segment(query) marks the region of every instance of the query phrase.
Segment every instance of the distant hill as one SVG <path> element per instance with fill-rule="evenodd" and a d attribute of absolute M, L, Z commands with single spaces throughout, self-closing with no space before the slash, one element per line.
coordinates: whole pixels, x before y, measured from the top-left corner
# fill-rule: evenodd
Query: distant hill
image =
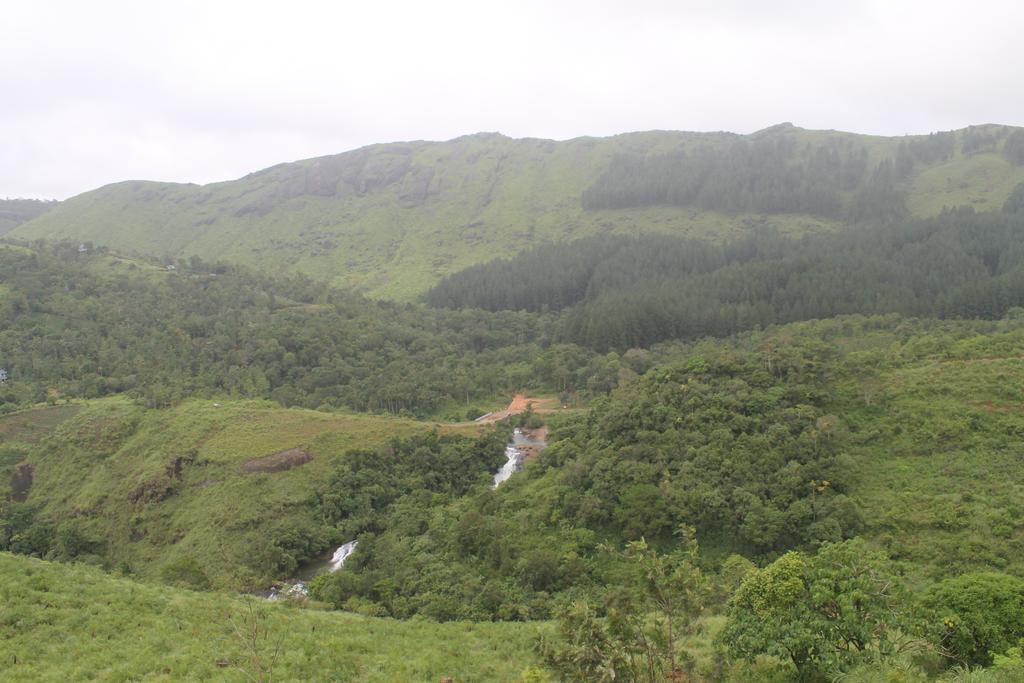
<path fill-rule="evenodd" d="M 57 202 L 34 199 L 0 199 L 0 235 L 7 233 L 20 225 L 41 215 L 56 206 Z"/>
<path fill-rule="evenodd" d="M 114 184 L 74 197 L 12 231 L 12 238 L 64 238 L 173 257 L 197 256 L 302 272 L 383 297 L 410 301 L 446 275 L 502 255 L 512 255 L 540 242 L 565 241 L 597 234 L 664 233 L 723 238 L 742 234 L 767 223 L 788 234 L 830 230 L 844 223 L 881 220 L 904 215 L 931 216 L 948 206 L 968 204 L 982 210 L 1000 208 L 1024 176 L 1024 130 L 992 124 L 925 136 L 889 138 L 830 131 L 813 131 L 783 124 L 749 135 L 655 131 L 562 141 L 512 138 L 485 132 L 448 141 L 380 144 L 340 154 L 275 166 L 234 181 L 203 186 L 135 181 Z"/>

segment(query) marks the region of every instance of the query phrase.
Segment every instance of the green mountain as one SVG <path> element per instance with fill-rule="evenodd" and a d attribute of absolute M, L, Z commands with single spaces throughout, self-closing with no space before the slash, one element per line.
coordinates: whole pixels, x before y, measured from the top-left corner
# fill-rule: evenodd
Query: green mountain
<path fill-rule="evenodd" d="M 18 226 L 43 214 L 56 206 L 57 202 L 32 199 L 0 199 L 0 235 L 6 234 Z"/>
<path fill-rule="evenodd" d="M 667 233 L 720 239 L 740 235 L 766 223 L 789 235 L 833 229 L 845 222 L 937 214 L 944 206 L 970 205 L 980 209 L 998 209 L 1024 177 L 1024 131 L 992 124 L 927 136 L 891 138 L 802 129 L 784 124 L 749 135 L 657 131 L 561 141 L 508 138 L 498 134 L 476 134 L 448 141 L 380 144 L 340 154 L 275 166 L 234 181 L 203 186 L 135 181 L 117 183 L 74 197 L 11 232 L 19 239 L 63 238 L 172 257 L 196 256 L 301 272 L 389 299 L 412 300 L 446 275 L 498 256 L 515 254 L 539 243 L 565 241 L 597 234 Z"/>

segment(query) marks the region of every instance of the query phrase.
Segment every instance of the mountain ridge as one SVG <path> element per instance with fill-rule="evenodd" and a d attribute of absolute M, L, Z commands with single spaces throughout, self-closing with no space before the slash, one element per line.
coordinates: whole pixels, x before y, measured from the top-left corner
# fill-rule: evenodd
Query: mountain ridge
<path fill-rule="evenodd" d="M 666 233 L 727 240 L 767 223 L 790 235 L 838 229 L 845 217 L 804 210 L 809 204 L 791 198 L 821 191 L 823 206 L 845 206 L 887 161 L 911 166 L 894 183 L 906 196 L 912 216 L 933 215 L 947 205 L 970 204 L 982 209 L 997 209 L 1024 178 L 1024 166 L 1009 157 L 1010 141 L 1024 135 L 1021 129 L 991 124 L 928 136 L 886 137 L 804 129 L 788 124 L 779 124 L 748 135 L 724 132 L 637 131 L 606 137 L 579 137 L 563 141 L 508 137 L 498 133 L 474 133 L 443 142 L 415 141 L 374 144 L 341 153 L 270 166 L 233 180 L 202 185 L 139 180 L 117 182 L 70 198 L 44 214 L 14 227 L 9 236 L 20 239 L 68 239 L 175 258 L 222 259 L 279 271 L 296 271 L 383 298 L 412 300 L 448 274 L 501 255 L 517 253 L 539 243 L 567 241 L 596 234 Z M 746 199 L 746 205 L 723 204 L 716 196 L 746 196 L 726 189 L 692 200 L 647 191 L 664 176 L 658 164 L 730 182 L 745 191 L 776 192 L 774 200 Z M 647 173 L 628 206 L 585 205 L 587 194 L 623 187 L 623 173 Z M 832 164 L 849 177 L 833 187 L 820 188 L 820 163 Z M 913 157 L 917 148 L 927 151 L 930 142 L 946 156 Z M 763 169 L 750 171 L 764 157 Z M 797 210 L 783 211 L 788 200 Z"/>

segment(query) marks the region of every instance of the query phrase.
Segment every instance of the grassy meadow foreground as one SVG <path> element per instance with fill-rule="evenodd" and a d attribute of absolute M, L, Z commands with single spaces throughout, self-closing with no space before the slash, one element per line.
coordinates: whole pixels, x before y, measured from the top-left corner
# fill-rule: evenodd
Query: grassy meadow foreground
<path fill-rule="evenodd" d="M 339 681 L 436 681 L 447 675 L 461 681 L 514 681 L 537 663 L 531 645 L 540 625 L 501 623 L 433 623 L 425 620 L 399 621 L 269 604 L 256 598 L 194 592 L 149 585 L 105 574 L 95 568 L 63 565 L 0 553 L 0 679 L 7 681 L 136 680 L 172 681 L 187 680 L 247 681 L 272 680 Z"/>

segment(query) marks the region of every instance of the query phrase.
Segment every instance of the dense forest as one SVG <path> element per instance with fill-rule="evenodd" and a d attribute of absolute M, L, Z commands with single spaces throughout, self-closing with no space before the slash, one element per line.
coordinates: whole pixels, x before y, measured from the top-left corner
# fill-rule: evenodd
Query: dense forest
<path fill-rule="evenodd" d="M 382 614 L 404 617 L 419 613 L 441 619 L 519 619 L 552 617 L 551 595 L 578 597 L 609 583 L 617 565 L 601 561 L 598 544 L 644 539 L 658 548 L 672 548 L 680 524 L 693 525 L 699 538 L 720 553 L 763 558 L 794 547 L 809 547 L 854 536 L 864 525 L 856 504 L 846 496 L 848 474 L 837 459 L 844 441 L 837 419 L 819 408 L 827 353 L 813 348 L 790 350 L 767 369 L 760 354 L 735 352 L 691 356 L 686 363 L 660 366 L 608 399 L 596 402 L 586 417 L 568 421 L 559 428 L 554 443 L 528 471 L 530 494 L 478 491 L 438 513 L 441 503 L 418 463 L 432 461 L 415 442 L 403 448 L 388 447 L 373 460 L 361 455 L 344 465 L 343 475 L 332 480 L 330 498 L 343 502 L 345 515 L 365 533 L 351 571 L 325 577 L 318 591 L 331 602 L 374 607 Z M 424 482 L 401 496 L 379 494 L 368 500 L 364 491 L 389 491 L 411 477 Z M 394 474 L 384 467 L 404 451 L 407 465 Z M 371 509 L 383 519 L 373 524 L 359 521 L 367 515 Z M 434 467 L 430 478 L 444 478 L 446 469 Z"/>
<path fill-rule="evenodd" d="M 617 209 L 660 204 L 697 207 L 704 210 L 807 213 L 828 217 L 839 217 L 852 210 L 844 207 L 842 193 L 863 190 L 867 192 L 895 192 L 891 164 L 881 166 L 872 173 L 867 172 L 867 150 L 863 147 L 850 148 L 840 143 L 820 147 L 805 155 L 794 139 L 786 136 L 770 136 L 752 141 L 739 140 L 722 148 L 704 146 L 651 156 L 621 155 L 615 158 L 607 171 L 581 197 L 585 209 Z M 891 206 L 879 207 L 876 213 L 883 215 L 901 210 L 898 202 Z"/>
<path fill-rule="evenodd" d="M 410 487 L 408 481 L 425 477 L 414 463 L 436 459 L 437 442 L 393 444 L 373 458 L 362 452 L 332 480 L 329 496 L 358 501 L 360 547 L 343 570 L 314 581 L 313 596 L 347 610 L 378 616 L 426 616 L 439 620 L 558 620 L 560 635 L 543 642 L 544 660 L 566 680 L 599 680 L 609 669 L 625 680 L 660 680 L 644 670 L 683 671 L 712 680 L 790 680 L 762 658 L 779 657 L 803 681 L 844 673 L 857 681 L 899 670 L 912 682 L 954 666 L 993 666 L 991 681 L 1014 680 L 1022 665 L 1016 643 L 1024 634 L 1024 586 L 1019 559 L 1024 498 L 996 481 L 1016 468 L 1014 448 L 1004 435 L 1024 429 L 1018 412 L 1003 411 L 1004 401 L 1018 401 L 1022 336 L 1019 311 L 1012 318 L 988 323 L 917 321 L 896 316 L 839 318 L 697 344 L 658 347 L 640 361 L 654 366 L 580 415 L 556 423 L 551 446 L 520 475 L 494 491 L 483 481 L 453 499 L 448 468 L 435 467 L 429 484 Z M 944 481 L 955 490 L 961 477 L 973 482 L 970 492 L 956 493 L 930 479 L 935 468 L 952 469 Z M 1000 387 L 977 374 L 992 364 L 1011 386 Z M 894 481 L 877 491 L 863 481 L 867 471 L 877 482 Z M 707 634 L 706 609 L 716 614 L 713 639 Z M 373 500 L 358 491 L 390 492 Z M 988 467 L 1002 473 L 990 479 L 981 474 Z M 388 464 L 405 457 L 405 468 Z"/>
<path fill-rule="evenodd" d="M 852 222 L 892 221 L 908 215 L 906 181 L 918 167 L 944 162 L 958 151 L 967 156 L 984 152 L 1001 152 L 1012 164 L 1024 164 L 1024 132 L 1003 127 L 970 127 L 959 136 L 954 132 L 935 133 L 900 141 L 893 155 L 870 164 L 867 144 L 847 138 L 834 138 L 814 146 L 789 133 L 792 126 L 782 124 L 747 137 L 734 137 L 731 141 L 695 142 L 661 154 L 623 153 L 615 157 L 609 167 L 581 196 L 584 209 L 621 209 L 657 205 L 692 207 L 705 211 L 775 213 L 799 213 Z"/>
<path fill-rule="evenodd" d="M 445 279 L 425 296 L 434 306 L 535 311 L 567 307 L 558 338 L 599 350 L 643 347 L 664 339 L 724 336 L 744 329 L 850 313 L 886 313 L 945 318 L 1000 318 L 1010 308 L 1024 304 L 1024 216 L 1018 206 L 1019 187 L 1001 213 L 984 213 L 966 209 L 949 210 L 932 219 L 895 222 L 794 239 L 767 232 L 722 245 L 669 237 L 592 238 L 575 243 L 539 248 L 516 257 L 473 268 Z"/>
<path fill-rule="evenodd" d="M 368 300 L 301 277 L 270 278 L 241 267 L 205 264 L 197 259 L 165 266 L 79 250 L 78 245 L 64 243 L 34 250 L 0 249 L 0 362 L 8 377 L 0 389 L 0 408 L 67 397 L 91 398 L 127 391 L 152 406 L 161 406 L 194 394 L 272 398 L 284 405 L 427 414 L 448 406 L 530 387 L 575 391 L 606 370 L 601 360 L 581 347 L 550 346 L 545 320 L 521 313 L 449 312 Z M 548 386 L 539 366 L 550 364 L 555 353 L 561 368 L 559 387 Z"/>
<path fill-rule="evenodd" d="M 551 418 L 550 447 L 497 490 L 490 484 L 507 432 L 495 431 L 473 436 L 427 434 L 391 440 L 378 448 L 353 448 L 326 461 L 329 473 L 303 496 L 309 526 L 276 524 L 260 528 L 265 543 L 249 552 L 254 570 L 290 572 L 326 538 L 359 538 L 359 546 L 343 570 L 312 581 L 312 599 L 363 615 L 486 621 L 555 620 L 537 644 L 543 664 L 563 680 L 590 680 L 612 671 L 618 680 L 657 680 L 664 672 L 681 671 L 709 680 L 818 680 L 841 673 L 859 681 L 899 669 L 913 682 L 955 666 L 990 666 L 994 682 L 1021 669 L 1016 640 L 1024 635 L 1020 554 L 1024 501 L 1012 478 L 1018 459 L 1013 435 L 1024 433 L 1019 411 L 1024 329 L 1019 309 L 1003 320 L 966 322 L 854 316 L 785 326 L 692 345 L 674 342 L 620 356 L 618 386 L 588 409 Z M 91 513 L 84 510 L 63 519 L 51 519 L 32 501 L 0 505 L 0 547 L 52 559 L 103 564 L 104 540 L 88 532 Z M 131 520 L 161 512 L 190 480 L 204 482 L 214 471 L 201 453 L 174 459 L 170 492 L 139 498 L 129 510 Z M 207 567 L 187 556 L 164 567 L 163 580 L 195 589 L 208 589 Z M 108 434 L 94 436 L 89 423 L 69 427 L 77 449 L 122 438 L 109 413 L 99 414 Z"/>

